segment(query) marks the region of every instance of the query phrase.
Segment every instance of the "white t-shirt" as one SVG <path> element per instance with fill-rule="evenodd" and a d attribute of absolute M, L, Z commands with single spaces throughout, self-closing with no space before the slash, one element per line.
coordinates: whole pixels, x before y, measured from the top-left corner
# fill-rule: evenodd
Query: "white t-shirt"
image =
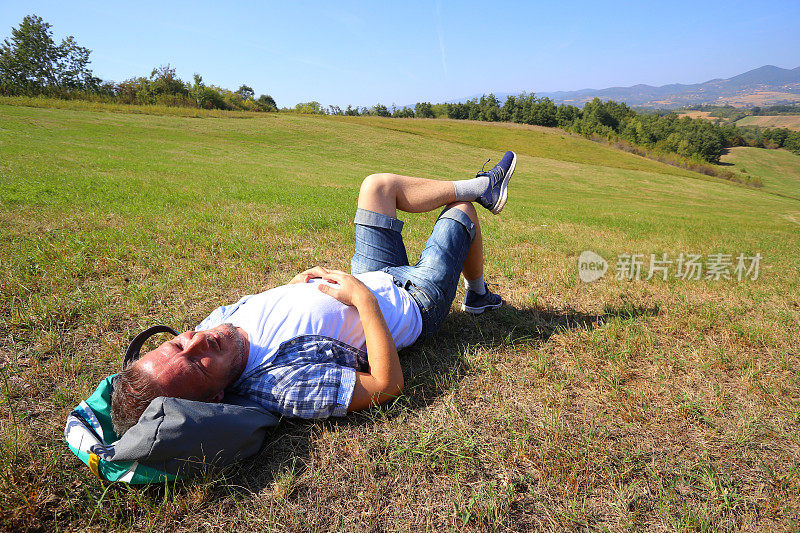
<path fill-rule="evenodd" d="M 335 339 L 362 350 L 366 348 L 364 330 L 357 310 L 320 291 L 316 286 L 324 281 L 320 279 L 312 279 L 307 283 L 284 285 L 252 296 L 240 306 L 226 321 L 246 331 L 249 337 L 249 358 L 243 376 L 255 367 L 271 360 L 282 343 L 302 335 L 319 335 Z M 375 295 L 389 330 L 398 350 L 411 345 L 419 337 L 422 327 L 421 315 L 417 304 L 408 292 L 394 284 L 392 276 L 384 272 L 376 271 L 356 275 Z"/>

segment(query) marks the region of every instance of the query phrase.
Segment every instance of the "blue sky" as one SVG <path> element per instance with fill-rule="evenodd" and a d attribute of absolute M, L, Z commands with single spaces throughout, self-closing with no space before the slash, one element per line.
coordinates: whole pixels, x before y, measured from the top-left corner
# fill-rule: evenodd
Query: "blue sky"
<path fill-rule="evenodd" d="M 75 0 L 13 2 L 0 2 L 0 36 L 8 37 L 26 14 L 37 14 L 52 24 L 56 39 L 72 34 L 78 43 L 91 49 L 94 75 L 116 81 L 149 73 L 156 66 L 169 63 L 185 81 L 197 71 L 207 82 L 235 90 L 243 83 L 274 97 L 280 106 L 291 106 L 300 101 L 316 100 L 325 105 L 413 104 L 418 101 L 437 102 L 489 92 L 536 92 L 644 84 L 690 83 L 729 77 L 768 63 L 789 69 L 800 65 L 800 4 L 797 0 L 763 3 L 727 1 L 617 2 L 483 2 L 436 0 L 421 2 L 216 2 L 144 1 L 119 3 Z"/>

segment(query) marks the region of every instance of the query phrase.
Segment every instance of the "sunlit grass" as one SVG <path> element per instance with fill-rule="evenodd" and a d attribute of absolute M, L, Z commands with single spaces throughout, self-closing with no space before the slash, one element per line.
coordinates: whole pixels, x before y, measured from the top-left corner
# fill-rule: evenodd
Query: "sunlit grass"
<path fill-rule="evenodd" d="M 749 175 L 763 178 L 766 184 L 765 189 L 769 191 L 800 199 L 800 155 L 794 154 L 786 150 L 773 150 L 749 147 L 735 147 L 728 150 L 726 154 L 720 159 L 723 164 L 732 165 L 740 172 Z"/>
<path fill-rule="evenodd" d="M 797 260 L 800 201 L 771 194 L 796 178 L 776 167 L 763 174 L 763 192 L 717 181 L 553 130 L 465 122 L 261 114 L 242 120 L 223 114 L 197 117 L 119 112 L 109 108 L 51 109 L 0 104 L 0 344 L 2 404 L 0 474 L 0 518 L 6 529 L 61 529 L 430 530 L 632 529 L 679 530 L 792 529 L 800 506 L 800 354 L 800 271 Z M 67 449 L 61 435 L 67 412 L 118 366 L 128 339 L 148 324 L 166 323 L 180 329 L 192 327 L 216 306 L 286 282 L 297 271 L 317 263 L 347 269 L 353 245 L 351 221 L 361 178 L 379 170 L 450 180 L 473 175 L 487 158 L 498 159 L 506 148 L 520 153 L 507 208 L 499 217 L 484 216 L 488 277 L 510 306 L 480 318 L 453 312 L 438 338 L 402 353 L 407 393 L 392 405 L 336 421 L 313 423 L 286 421 L 268 437 L 263 452 L 240 466 L 169 486 L 133 488 L 99 482 Z M 756 281 L 620 281 L 612 273 L 617 254 L 762 253 L 762 269 Z M 578 281 L 576 260 L 583 249 L 598 252 L 613 265 L 605 280 L 588 285 Z M 422 248 L 435 215 L 407 215 L 404 233 L 412 256 Z"/>

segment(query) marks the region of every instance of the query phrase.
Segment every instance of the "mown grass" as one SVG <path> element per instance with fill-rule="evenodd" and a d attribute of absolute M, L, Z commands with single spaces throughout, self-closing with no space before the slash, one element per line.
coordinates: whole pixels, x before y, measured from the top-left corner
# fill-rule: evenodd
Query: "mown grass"
<path fill-rule="evenodd" d="M 736 122 L 736 126 L 756 126 L 770 128 L 786 128 L 794 130 L 800 130 L 800 115 L 776 115 L 774 116 L 748 116 L 741 119 Z"/>
<path fill-rule="evenodd" d="M 764 192 L 724 183 L 551 130 L 443 121 L 262 115 L 248 119 L 156 116 L 96 110 L 46 109 L 4 105 L 0 107 L 0 345 L 3 396 L 0 516 L 4 529 L 271 530 L 793 530 L 800 520 L 800 271 L 797 260 L 800 202 L 768 192 L 789 182 L 788 174 L 763 175 Z M 286 282 L 298 270 L 317 263 L 346 269 L 352 249 L 351 220 L 360 179 L 371 172 L 390 171 L 447 179 L 472 176 L 487 157 L 498 158 L 509 147 L 520 154 L 507 209 L 498 217 L 484 217 L 488 277 L 510 305 L 480 318 L 453 312 L 438 338 L 402 353 L 407 391 L 394 405 L 322 423 L 286 420 L 269 436 L 262 452 L 241 465 L 186 482 L 142 489 L 101 482 L 70 454 L 60 437 L 67 412 L 117 367 L 129 338 L 156 321 L 189 329 L 215 306 Z M 593 285 L 578 281 L 576 258 L 585 249 L 597 251 L 613 264 L 620 253 L 761 253 L 764 258 L 757 281 L 621 281 L 611 273 Z M 405 235 L 411 254 L 422 249 L 433 215 L 408 215 Z"/>
<path fill-rule="evenodd" d="M 750 147 L 736 147 L 728 149 L 726 154 L 722 155 L 721 162 L 725 165 L 732 165 L 740 172 L 745 174 L 763 178 L 766 184 L 765 190 L 800 199 L 800 156 L 785 150 L 774 150 Z"/>
<path fill-rule="evenodd" d="M 528 155 L 581 163 L 588 163 L 622 169 L 642 170 L 664 172 L 664 164 L 678 168 L 667 171 L 671 174 L 713 181 L 724 179 L 745 186 L 757 188 L 763 186 L 759 178 L 730 171 L 726 168 L 668 153 L 631 144 L 623 140 L 611 142 L 604 137 L 592 136 L 592 141 L 600 143 L 602 147 L 590 146 L 584 137 L 558 129 L 511 123 L 483 123 L 472 121 L 440 119 L 430 120 L 400 120 L 388 118 L 364 117 L 349 117 L 345 120 L 368 123 L 374 126 L 473 146 L 477 148 L 490 148 L 504 152 L 504 146 L 516 146 L 518 152 Z M 474 128 L 476 124 L 496 128 L 490 135 L 486 135 L 485 130 Z M 624 155 L 623 151 L 635 156 Z"/>
<path fill-rule="evenodd" d="M 366 117 L 346 117 L 349 121 L 368 124 L 386 129 L 420 135 L 427 138 L 433 138 L 503 152 L 507 146 L 514 146 L 516 152 L 526 155 L 579 163 L 588 163 L 622 169 L 657 171 L 664 172 L 664 165 L 641 157 L 633 156 L 607 146 L 598 147 L 586 142 L 585 138 L 552 128 L 510 123 L 484 123 L 472 121 L 438 119 L 422 120 L 400 120 L 388 118 Z M 674 169 L 670 172 L 675 175 L 697 177 L 699 174 L 682 169 Z"/>

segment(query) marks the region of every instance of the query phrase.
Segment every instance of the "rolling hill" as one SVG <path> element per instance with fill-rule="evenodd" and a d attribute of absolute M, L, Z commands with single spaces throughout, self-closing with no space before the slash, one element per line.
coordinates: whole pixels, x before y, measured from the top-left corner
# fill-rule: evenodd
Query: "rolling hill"
<path fill-rule="evenodd" d="M 800 201 L 785 194 L 796 181 L 796 161 L 776 151 L 734 151 L 730 163 L 765 179 L 764 189 L 753 189 L 656 162 L 550 128 L 466 121 L 218 112 L 167 116 L 196 110 L 145 108 L 150 114 L 116 111 L 124 107 L 59 101 L 53 105 L 84 106 L 83 110 L 0 105 L 0 362 L 3 406 L 0 420 L 0 530 L 481 531 L 765 531 L 790 530 L 797 524 L 800 490 L 797 443 L 800 438 L 800 271 L 797 259 Z M 507 305 L 477 318 L 459 311 L 463 289 L 437 337 L 402 351 L 404 394 L 388 405 L 329 421 L 284 420 L 266 436 L 264 449 L 240 465 L 183 482 L 139 489 L 102 481 L 71 454 L 63 442 L 64 420 L 73 407 L 118 367 L 131 335 L 156 322 L 188 330 L 218 305 L 286 283 L 297 272 L 315 264 L 347 270 L 353 247 L 353 214 L 362 177 L 383 171 L 445 179 L 472 177 L 488 157 L 497 158 L 510 147 L 519 153 L 506 208 L 498 217 L 481 212 L 487 275 Z M 404 238 L 413 261 L 423 247 L 437 213 L 402 214 Z M 579 256 L 588 249 L 609 260 L 609 274 L 592 284 L 578 279 Z M 704 269 L 730 259 L 729 278 L 676 276 L 684 259 L 694 253 Z M 733 267 L 739 256 L 763 258 L 758 275 L 737 276 Z M 643 261 L 640 277 L 620 276 L 619 261 L 635 253 Z M 668 255 L 670 276 L 646 275 L 655 260 L 663 269 Z"/>
<path fill-rule="evenodd" d="M 676 108 L 684 106 L 700 104 L 729 105 L 740 107 L 796 103 L 800 102 L 800 67 L 792 69 L 785 69 L 771 65 L 766 65 L 726 79 L 713 79 L 702 83 L 692 84 L 682 84 L 678 83 L 659 86 L 640 84 L 628 87 L 614 87 L 602 89 L 585 89 L 573 91 L 537 92 L 537 96 L 550 98 L 555 102 L 580 106 L 596 97 L 605 100 L 615 100 L 633 106 L 652 108 Z M 495 93 L 502 100 L 514 93 Z"/>

